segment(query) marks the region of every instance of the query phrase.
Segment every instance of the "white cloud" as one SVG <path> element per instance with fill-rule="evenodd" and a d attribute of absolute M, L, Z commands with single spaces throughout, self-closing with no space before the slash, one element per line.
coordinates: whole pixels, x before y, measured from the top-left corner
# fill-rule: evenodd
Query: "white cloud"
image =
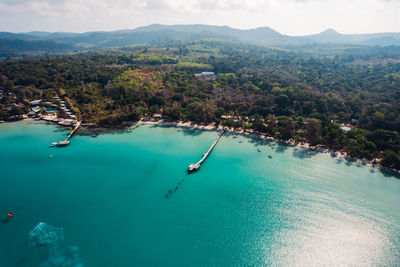
<path fill-rule="evenodd" d="M 133 0 L 0 0 L 0 17 L 1 21 L 0 30 L 13 31 L 45 30 L 52 31 L 79 31 L 125 29 L 154 23 L 175 24 L 193 24 L 198 23 L 220 25 L 227 25 L 238 28 L 250 28 L 262 26 L 269 26 L 285 34 L 296 35 L 315 33 L 328 28 L 334 28 L 344 33 L 367 32 L 400 31 L 400 24 L 398 18 L 400 11 L 400 0 L 277 0 Z"/>

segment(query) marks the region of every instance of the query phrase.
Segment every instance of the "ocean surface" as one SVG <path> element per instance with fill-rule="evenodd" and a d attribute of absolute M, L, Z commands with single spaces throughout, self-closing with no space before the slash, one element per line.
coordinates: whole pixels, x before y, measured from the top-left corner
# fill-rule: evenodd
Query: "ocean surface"
<path fill-rule="evenodd" d="M 209 157 L 196 174 L 186 175 L 187 165 L 198 161 L 217 136 L 217 132 L 182 129 L 171 127 L 140 126 L 132 130 L 101 134 L 96 137 L 78 135 L 73 137 L 69 146 L 61 148 L 48 148 L 49 144 L 67 137 L 68 129 L 35 121 L 0 124 L 0 266 L 263 266 L 400 266 L 400 179 L 382 174 L 379 170 L 334 158 L 330 154 L 316 153 L 268 142 L 260 142 L 242 136 L 224 135 Z"/>

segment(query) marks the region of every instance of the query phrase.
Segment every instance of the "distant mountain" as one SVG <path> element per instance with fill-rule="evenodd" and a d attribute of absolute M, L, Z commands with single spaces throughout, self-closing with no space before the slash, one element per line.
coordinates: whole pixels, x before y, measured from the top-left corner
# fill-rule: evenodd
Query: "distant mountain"
<path fill-rule="evenodd" d="M 342 34 L 332 29 L 327 30 L 322 32 L 318 34 L 306 36 L 302 37 L 314 41 L 312 42 L 321 43 L 344 44 L 371 45 L 386 46 L 394 45 L 398 45 L 400 40 L 400 33 L 385 33 L 363 34 Z"/>
<path fill-rule="evenodd" d="M 0 39 L 30 39 L 35 38 L 35 36 L 27 34 L 14 33 L 6 32 L 0 32 Z"/>
<path fill-rule="evenodd" d="M 196 24 L 197 25 L 168 25 L 154 24 L 152 25 L 137 28 L 132 32 L 157 32 L 170 31 L 174 32 L 198 34 L 201 33 L 210 33 L 218 35 L 222 37 L 230 36 L 240 41 L 250 42 L 265 43 L 281 43 L 285 42 L 288 38 L 288 36 L 283 35 L 276 31 L 268 27 L 261 27 L 254 29 L 244 30 L 236 29 L 226 26 L 216 26 Z"/>
<path fill-rule="evenodd" d="M 8 38 L 6 39 L 0 39 L 0 57 L 15 56 L 19 56 L 24 53 L 41 52 L 55 52 L 70 51 L 75 48 L 72 44 L 58 43 L 53 41 L 43 40 L 32 40 L 14 39 Z"/>
<path fill-rule="evenodd" d="M 348 38 L 344 35 L 339 33 L 333 29 L 328 29 L 318 34 L 304 36 L 301 38 L 307 38 L 309 41 L 317 43 L 346 43 L 348 42 Z"/>
<path fill-rule="evenodd" d="M 135 32 L 161 32 L 166 31 L 194 33 L 193 34 L 204 32 L 203 33 L 207 32 L 221 35 L 222 36 L 230 36 L 240 41 L 245 42 L 258 43 L 281 46 L 288 45 L 300 45 L 316 43 L 330 44 L 376 45 L 381 46 L 399 45 L 400 33 L 387 33 L 365 34 L 342 34 L 333 29 L 328 29 L 318 34 L 303 36 L 290 36 L 284 35 L 268 27 L 262 27 L 246 30 L 235 29 L 227 26 L 216 26 L 196 24 L 197 25 L 170 25 L 154 24 L 149 26 L 139 27 L 132 31 Z"/>
<path fill-rule="evenodd" d="M 317 44 L 340 44 L 374 46 L 381 46 L 400 45 L 400 33 L 353 34 L 342 34 L 332 29 L 329 29 L 318 34 L 303 36 L 290 36 L 284 35 L 268 27 L 262 27 L 246 30 L 236 29 L 226 26 L 217 26 L 196 24 L 194 25 L 172 25 L 152 24 L 152 25 L 130 29 L 106 32 L 102 31 L 81 33 L 59 32 L 52 33 L 35 31 L 26 33 L 20 33 L 0 32 L 0 37 L 3 55 L 12 50 L 12 55 L 24 52 L 37 51 L 47 52 L 52 51 L 61 51 L 118 47 L 136 44 L 155 43 L 166 43 L 199 40 L 219 40 L 277 46 L 291 46 Z M 6 47 L 13 44 L 14 46 Z"/>
<path fill-rule="evenodd" d="M 373 38 L 363 41 L 362 44 L 372 46 L 388 46 L 393 45 L 400 46 L 400 36 L 398 36 L 397 34 L 398 38 L 395 37 L 396 35 L 392 36 L 388 35 L 390 36 L 385 36 L 381 37 Z"/>
<path fill-rule="evenodd" d="M 32 36 L 38 38 L 43 38 L 47 37 L 52 33 L 40 31 L 33 31 L 31 32 L 25 33 L 25 35 L 30 36 Z"/>

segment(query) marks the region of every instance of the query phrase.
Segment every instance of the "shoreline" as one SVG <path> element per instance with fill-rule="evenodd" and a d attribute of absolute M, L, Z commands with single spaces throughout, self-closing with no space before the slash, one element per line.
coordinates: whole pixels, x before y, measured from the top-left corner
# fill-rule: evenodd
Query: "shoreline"
<path fill-rule="evenodd" d="M 284 140 L 255 132 L 252 130 L 248 132 L 242 129 L 236 129 L 221 125 L 217 126 L 213 123 L 205 125 L 203 124 L 197 124 L 190 121 L 186 122 L 181 121 L 175 122 L 170 122 L 162 120 L 155 121 L 141 120 L 131 123 L 121 123 L 120 126 L 128 128 L 133 125 L 147 125 L 175 127 L 181 128 L 194 129 L 209 131 L 220 131 L 225 130 L 228 134 L 242 135 L 242 136 L 260 140 L 276 142 L 299 149 L 303 149 L 320 153 L 325 153 L 330 154 L 332 158 L 336 158 L 345 160 L 349 162 L 354 162 L 366 166 L 368 166 L 374 169 L 376 168 L 381 171 L 395 175 L 400 177 L 400 170 L 398 170 L 382 166 L 378 163 L 365 159 L 355 158 L 350 156 L 344 151 L 337 151 L 326 148 L 321 145 L 313 146 L 306 142 L 297 142 L 291 139 L 287 140 Z M 64 127 L 72 126 L 60 124 L 55 121 L 42 118 L 25 118 L 21 121 L 42 121 Z M 114 127 L 100 126 L 94 123 L 82 123 L 81 127 L 90 128 L 101 128 L 105 129 L 108 128 L 121 129 L 121 127 Z M 7 123 L 10 121 L 6 121 L 3 123 Z"/>
<path fill-rule="evenodd" d="M 297 142 L 293 140 L 281 140 L 281 139 L 254 132 L 247 132 L 242 129 L 238 130 L 239 129 L 230 128 L 226 126 L 216 126 L 214 123 L 206 125 L 198 124 L 190 122 L 184 122 L 180 121 L 178 122 L 156 121 L 145 121 L 141 120 L 136 123 L 138 124 L 160 126 L 166 126 L 209 131 L 219 131 L 224 130 L 230 134 L 241 135 L 245 137 L 262 140 L 276 142 L 299 149 L 303 149 L 319 153 L 323 153 L 330 154 L 332 158 L 342 159 L 349 162 L 353 162 L 379 170 L 387 173 L 388 172 L 395 175 L 400 177 L 400 170 L 398 170 L 382 166 L 378 163 L 375 163 L 367 159 L 363 159 L 351 157 L 344 151 L 336 151 L 323 147 L 320 145 L 313 146 L 306 142 Z"/>

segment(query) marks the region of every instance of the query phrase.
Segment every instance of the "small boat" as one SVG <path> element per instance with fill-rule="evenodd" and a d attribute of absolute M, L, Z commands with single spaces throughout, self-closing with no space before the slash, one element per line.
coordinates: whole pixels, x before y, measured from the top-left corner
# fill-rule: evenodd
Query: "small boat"
<path fill-rule="evenodd" d="M 269 155 L 268 158 L 272 159 L 272 157 L 273 156 Z"/>
<path fill-rule="evenodd" d="M 52 142 L 54 143 L 51 143 L 50 147 L 53 147 L 57 145 L 59 143 L 55 142 Z"/>
<path fill-rule="evenodd" d="M 61 141 L 55 144 L 57 145 L 54 146 L 60 147 L 68 145 L 70 141 L 66 140 L 65 141 Z"/>
<path fill-rule="evenodd" d="M 190 164 L 187 170 L 188 173 L 196 172 L 200 167 L 200 165 L 196 163 L 197 164 Z"/>
<path fill-rule="evenodd" d="M 73 130 L 68 134 L 67 138 L 63 141 L 58 142 L 54 142 L 49 146 L 51 147 L 55 146 L 60 147 L 66 146 L 68 145 L 70 141 L 69 141 L 73 135 L 79 127 L 81 124 L 81 122 L 78 122 Z"/>

